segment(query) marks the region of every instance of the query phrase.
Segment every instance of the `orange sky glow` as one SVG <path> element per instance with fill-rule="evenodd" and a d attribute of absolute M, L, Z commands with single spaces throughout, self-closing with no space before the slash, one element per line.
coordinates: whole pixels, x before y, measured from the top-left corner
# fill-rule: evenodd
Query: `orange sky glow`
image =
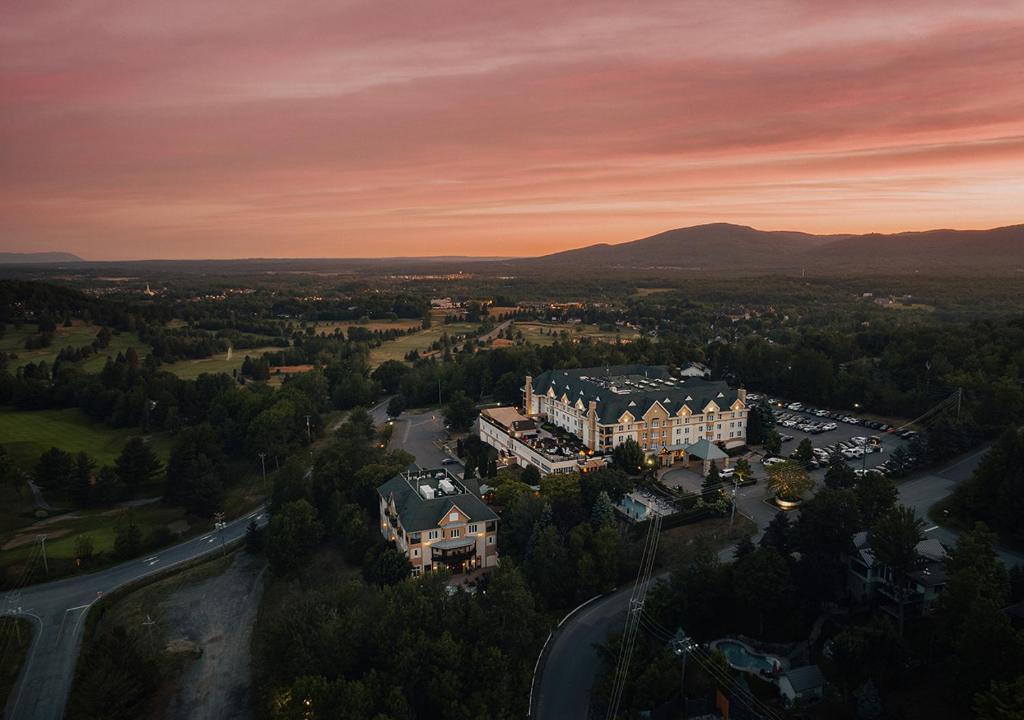
<path fill-rule="evenodd" d="M 735 3 L 652 0 L 648 2 L 454 2 L 207 0 L 37 0 L 8 4 L 0 31 L 0 251 L 70 251 L 89 259 L 541 254 L 599 242 L 622 242 L 687 224 L 723 222 L 815 232 L 857 232 L 988 227 L 1024 223 L 1024 2 L 985 2 L 763 0 Z"/>

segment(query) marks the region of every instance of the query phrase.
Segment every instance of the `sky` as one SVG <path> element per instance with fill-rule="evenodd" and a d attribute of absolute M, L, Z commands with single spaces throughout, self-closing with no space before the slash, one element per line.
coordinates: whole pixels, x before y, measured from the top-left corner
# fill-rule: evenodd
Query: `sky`
<path fill-rule="evenodd" d="M 746 0 L 742 2 L 495 0 L 451 1 L 237 0 L 11 0 L 0 25 L 0 251 L 70 251 L 88 259 L 470 255 L 536 255 L 599 242 L 624 242 L 675 227 L 716 221 L 813 232 L 885 232 L 943 227 L 979 228 L 1024 223 L 1024 1 L 931 2 L 924 0 Z"/>

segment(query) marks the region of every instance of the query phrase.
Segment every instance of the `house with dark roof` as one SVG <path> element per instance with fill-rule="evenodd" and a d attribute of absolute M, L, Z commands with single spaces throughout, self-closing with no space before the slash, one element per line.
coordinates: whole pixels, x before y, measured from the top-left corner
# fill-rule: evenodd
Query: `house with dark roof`
<path fill-rule="evenodd" d="M 745 388 L 729 388 L 728 383 L 697 377 L 673 375 L 666 366 L 624 365 L 618 366 L 546 371 L 535 378 L 527 376 L 524 388 L 524 407 L 527 414 L 542 417 L 548 422 L 579 437 L 584 446 L 598 453 L 605 453 L 632 437 L 648 455 L 664 466 L 680 460 L 688 463 L 692 458 L 703 462 L 706 470 L 712 460 L 721 460 L 718 451 L 745 446 L 747 413 Z"/>
<path fill-rule="evenodd" d="M 394 543 L 409 558 L 414 576 L 444 567 L 456 574 L 497 565 L 497 515 L 478 497 L 467 489 L 463 483 L 446 469 L 423 469 L 413 465 L 377 488 L 380 505 L 380 530 L 385 539 Z"/>
<path fill-rule="evenodd" d="M 947 550 L 936 537 L 927 537 L 916 544 L 917 560 L 916 567 L 907 575 L 905 587 L 900 591 L 891 570 L 877 559 L 871 546 L 870 532 L 862 531 L 853 536 L 853 552 L 847 557 L 848 579 L 848 588 L 852 597 L 859 601 L 878 601 L 882 610 L 898 617 L 898 603 L 903 601 L 905 613 L 928 614 L 947 583 L 945 564 Z"/>

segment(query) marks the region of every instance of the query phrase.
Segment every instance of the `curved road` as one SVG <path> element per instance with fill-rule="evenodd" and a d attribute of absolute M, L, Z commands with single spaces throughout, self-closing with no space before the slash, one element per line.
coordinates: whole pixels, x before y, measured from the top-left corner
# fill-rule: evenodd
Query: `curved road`
<path fill-rule="evenodd" d="M 82 638 L 85 617 L 92 605 L 105 594 L 129 583 L 189 561 L 221 551 L 222 547 L 244 537 L 249 521 L 255 519 L 261 527 L 268 520 L 262 507 L 228 523 L 220 530 L 211 529 L 208 534 L 163 549 L 147 557 L 128 561 L 91 574 L 70 577 L 43 584 L 29 586 L 4 595 L 0 615 L 22 616 L 35 624 L 34 638 L 20 676 L 7 701 L 4 717 L 10 720 L 57 720 L 62 717 L 73 678 Z M 385 421 L 387 399 L 369 410 L 377 425 Z"/>
<path fill-rule="evenodd" d="M 105 594 L 130 582 L 164 571 L 173 566 L 221 551 L 223 546 L 244 537 L 249 522 L 254 519 L 261 525 L 267 521 L 262 507 L 229 523 L 221 529 L 162 550 L 148 557 L 125 562 L 95 573 L 67 578 L 24 588 L 17 594 L 9 593 L 2 615 L 18 615 L 30 619 L 36 625 L 33 642 L 20 677 L 7 702 L 5 717 L 14 720 L 56 720 L 62 717 L 71 686 L 82 637 L 85 617 L 92 605 Z"/>
<path fill-rule="evenodd" d="M 590 691 L 600 671 L 601 659 L 594 646 L 605 642 L 609 634 L 620 631 L 623 626 L 631 589 L 631 585 L 593 603 L 569 620 L 553 637 L 538 682 L 536 709 L 532 716 L 538 720 L 586 720 L 589 715 Z M 957 532 L 935 525 L 927 518 L 928 509 L 951 492 L 956 485 L 970 477 L 988 448 L 986 447 L 958 459 L 943 468 L 900 482 L 898 502 L 912 508 L 928 525 L 927 532 L 937 537 L 950 548 L 956 543 Z M 997 554 L 1008 567 L 1024 563 L 1024 554 L 997 547 Z M 771 517 L 762 513 L 753 516 L 762 530 Z M 724 562 L 731 556 L 731 547 L 719 553 Z"/>

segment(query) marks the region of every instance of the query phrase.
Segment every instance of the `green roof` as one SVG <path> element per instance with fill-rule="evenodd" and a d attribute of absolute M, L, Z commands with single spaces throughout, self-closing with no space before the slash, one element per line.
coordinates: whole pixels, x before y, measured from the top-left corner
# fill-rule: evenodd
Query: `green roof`
<path fill-rule="evenodd" d="M 687 453 L 703 460 L 718 460 L 728 458 L 727 454 L 714 444 L 705 438 L 701 439 L 684 447 Z"/>
<path fill-rule="evenodd" d="M 472 493 L 464 492 L 426 499 L 421 496 L 417 487 L 414 487 L 415 479 L 410 483 L 409 474 L 421 472 L 416 466 L 410 466 L 409 470 L 392 478 L 377 488 L 378 493 L 384 500 L 393 499 L 402 526 L 408 532 L 417 532 L 437 528 L 439 523 L 450 511 L 453 506 L 458 508 L 473 522 L 496 520 L 497 516 L 482 500 Z M 429 471 L 437 474 L 444 472 L 448 478 L 454 478 L 443 470 Z"/>

